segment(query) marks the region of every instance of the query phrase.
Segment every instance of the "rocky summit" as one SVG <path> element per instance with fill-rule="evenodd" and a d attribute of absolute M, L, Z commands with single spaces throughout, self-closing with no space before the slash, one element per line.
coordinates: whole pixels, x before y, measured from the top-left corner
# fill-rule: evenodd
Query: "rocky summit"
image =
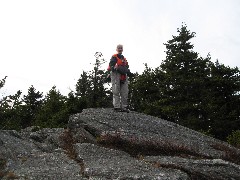
<path fill-rule="evenodd" d="M 165 120 L 140 113 L 134 112 L 116 112 L 111 109 L 86 109 L 81 113 L 73 115 L 69 118 L 68 129 L 59 128 L 51 129 L 47 128 L 31 127 L 24 129 L 19 132 L 12 130 L 0 130 L 0 179 L 61 179 L 90 179 L 94 180 L 117 179 L 178 179 L 184 180 L 189 179 L 209 180 L 214 179 L 233 179 L 240 180 L 240 150 L 231 146 L 225 142 L 213 138 L 174 123 Z"/>

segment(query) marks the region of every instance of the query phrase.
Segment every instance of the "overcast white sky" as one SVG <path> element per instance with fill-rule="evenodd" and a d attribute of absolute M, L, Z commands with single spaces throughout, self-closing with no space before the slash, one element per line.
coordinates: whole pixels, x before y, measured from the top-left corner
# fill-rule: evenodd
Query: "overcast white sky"
<path fill-rule="evenodd" d="M 142 72 L 145 63 L 154 68 L 160 65 L 161 61 L 165 58 L 165 47 L 163 44 L 172 38 L 172 35 L 177 35 L 177 29 L 185 22 L 189 30 L 196 33 L 196 37 L 191 41 L 195 46 L 194 50 L 204 57 L 210 52 L 212 57 L 212 61 L 219 60 L 219 62 L 231 67 L 240 66 L 240 0 L 234 0 L 122 0 L 43 0 L 39 1 L 33 0 L 0 0 L 0 80 L 5 76 L 8 76 L 5 87 L 0 90 L 0 94 L 15 94 L 17 90 L 22 90 L 25 95 L 32 84 L 38 91 L 47 93 L 54 84 L 59 89 L 62 94 L 67 95 L 70 91 L 70 89 L 75 90 L 75 86 L 83 70 L 89 70 L 93 67 L 89 64 L 95 62 L 94 53 L 100 51 L 108 62 L 113 53 L 115 53 L 116 45 L 120 43 L 124 45 L 124 54 L 128 61 L 132 72 Z"/>

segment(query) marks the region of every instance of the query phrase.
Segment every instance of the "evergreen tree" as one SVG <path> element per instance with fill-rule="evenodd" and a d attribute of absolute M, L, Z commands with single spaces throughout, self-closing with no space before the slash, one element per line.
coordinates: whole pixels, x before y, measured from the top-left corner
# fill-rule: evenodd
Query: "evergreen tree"
<path fill-rule="evenodd" d="M 33 125 L 33 123 L 35 119 L 36 115 L 40 109 L 42 104 L 43 99 L 43 95 L 32 86 L 28 88 L 28 94 L 23 96 L 23 103 L 24 103 L 22 107 L 22 119 L 21 124 L 22 128 L 24 128 Z"/>
<path fill-rule="evenodd" d="M 77 82 L 76 87 L 76 95 L 78 103 L 83 104 L 82 109 L 89 107 L 90 107 L 91 97 L 90 99 L 91 93 L 91 83 L 90 76 L 87 72 L 83 71 L 80 77 Z"/>
<path fill-rule="evenodd" d="M 142 74 L 140 75 L 136 74 L 135 76 L 136 77 L 131 80 L 131 82 L 129 86 L 130 94 L 129 92 L 130 102 L 130 107 L 135 110 L 137 111 L 156 116 L 160 115 L 159 109 L 156 105 L 160 98 L 161 100 L 161 90 L 160 86 L 162 85 L 162 78 L 161 73 L 158 73 L 158 69 L 153 70 L 155 69 L 149 68 L 147 64 L 145 64 L 145 68 Z"/>
<path fill-rule="evenodd" d="M 2 99 L 1 102 L 1 108 L 0 106 L 1 113 L 0 111 L 1 116 L 0 125 L 1 125 L 1 129 L 14 129 L 18 130 L 21 129 L 21 120 L 22 104 L 21 95 L 22 93 L 19 89 L 16 94 L 7 96 Z"/>
<path fill-rule="evenodd" d="M 211 63 L 211 74 L 209 77 L 209 81 L 207 89 L 208 89 L 208 92 L 205 96 L 205 104 L 204 102 L 205 109 L 208 113 L 208 119 L 213 133 L 216 137 L 220 139 L 225 139 L 230 133 L 231 135 L 232 130 L 237 130 L 240 126 L 240 94 L 239 96 L 240 88 L 240 72 L 237 67 L 233 68 L 227 67 L 217 61 L 216 60 L 216 64 Z"/>
<path fill-rule="evenodd" d="M 6 107 L 6 103 L 5 101 L 6 97 L 4 97 L 1 93 L 0 102 L 0 129 L 3 129 L 4 128 L 5 116 L 5 112 L 4 112 Z M 6 77 L 1 80 L 0 81 L 0 90 L 3 86 L 4 87 L 7 76 L 4 76 Z"/>
<path fill-rule="evenodd" d="M 106 77 L 106 70 L 102 69 L 101 65 L 105 63 L 106 62 L 101 52 L 96 52 L 95 54 L 96 60 L 94 64 L 94 69 L 92 70 L 90 74 L 91 80 L 91 90 L 92 88 L 91 95 L 92 93 L 91 98 L 91 107 L 108 107 L 109 105 L 108 99 L 109 100 L 107 93 L 108 92 L 106 87 L 104 86 Z"/>
<path fill-rule="evenodd" d="M 85 97 L 89 96 L 90 86 L 90 80 L 89 76 L 87 72 L 83 71 L 76 85 L 76 95 L 80 96 L 81 97 Z"/>
<path fill-rule="evenodd" d="M 0 90 L 5 84 L 6 80 L 7 76 L 6 76 L 1 80 L 0 81 Z"/>
<path fill-rule="evenodd" d="M 87 104 L 86 97 L 85 98 L 81 98 L 77 96 L 76 97 L 74 92 L 70 92 L 68 95 L 67 102 L 66 102 L 68 110 L 69 115 L 70 114 L 74 114 L 82 112 L 83 109 L 87 108 Z"/>
<path fill-rule="evenodd" d="M 39 112 L 37 113 L 36 118 L 35 125 L 37 125 L 43 127 L 51 127 L 49 128 L 58 127 L 63 127 L 67 124 L 69 115 L 68 110 L 66 104 L 66 100 L 67 98 L 60 93 L 59 90 L 56 89 L 56 86 L 53 86 L 51 90 L 49 91 L 44 99 L 42 106 Z"/>
<path fill-rule="evenodd" d="M 198 53 L 193 51 L 193 46 L 190 41 L 194 36 L 195 38 L 195 33 L 190 32 L 185 25 L 181 25 L 183 26 L 178 30 L 179 35 L 174 37 L 165 44 L 167 50 L 166 53 L 166 58 L 160 66 L 161 69 L 165 74 L 163 94 L 163 99 L 160 100 L 160 103 L 163 107 L 162 112 L 164 116 L 168 119 L 189 127 L 194 128 L 206 129 L 208 125 L 201 107 L 202 99 L 202 91 L 205 87 L 206 81 L 210 71 L 208 67 L 209 57 L 205 58 L 198 57 Z"/>
<path fill-rule="evenodd" d="M 98 52 L 95 53 L 96 60 L 93 67 L 93 70 L 92 70 L 88 72 L 83 71 L 83 72 L 76 85 L 76 89 L 77 93 L 76 94 L 81 102 L 85 102 L 87 105 L 87 107 L 95 108 L 98 107 L 109 107 L 111 103 L 110 92 L 110 91 L 105 85 L 105 81 L 107 73 L 106 70 L 102 69 L 101 65 L 105 63 L 105 61 L 102 57 L 102 53 Z"/>
<path fill-rule="evenodd" d="M 166 119 L 194 129 L 213 134 L 217 138 L 223 139 L 234 130 L 239 129 L 240 121 L 240 97 L 240 81 L 239 77 L 240 73 L 238 68 L 232 68 L 221 65 L 217 62 L 212 64 L 210 54 L 205 58 L 199 57 L 198 53 L 193 51 L 193 46 L 190 41 L 191 39 L 195 37 L 195 33 L 191 33 L 184 24 L 178 31 L 178 36 L 175 36 L 165 44 L 166 48 L 166 58 L 158 68 L 153 69 L 146 66 L 144 72 L 135 79 L 130 86 L 131 103 L 135 110 Z"/>

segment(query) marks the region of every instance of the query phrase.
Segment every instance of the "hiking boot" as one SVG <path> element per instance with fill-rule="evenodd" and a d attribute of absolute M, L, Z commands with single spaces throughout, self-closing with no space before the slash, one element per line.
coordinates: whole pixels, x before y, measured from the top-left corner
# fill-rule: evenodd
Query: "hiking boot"
<path fill-rule="evenodd" d="M 129 109 L 125 108 L 124 107 L 121 111 L 121 112 L 125 112 L 129 113 L 130 112 Z"/>
<path fill-rule="evenodd" d="M 117 112 L 122 112 L 122 109 L 120 108 L 114 108 L 114 111 Z"/>

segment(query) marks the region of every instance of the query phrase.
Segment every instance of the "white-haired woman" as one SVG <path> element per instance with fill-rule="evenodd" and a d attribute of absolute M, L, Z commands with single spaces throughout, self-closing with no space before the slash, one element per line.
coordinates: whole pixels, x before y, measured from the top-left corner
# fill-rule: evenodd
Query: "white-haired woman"
<path fill-rule="evenodd" d="M 132 74 L 129 69 L 129 67 L 128 63 L 126 59 L 122 54 L 123 50 L 123 45 L 119 44 L 116 49 L 117 53 L 112 56 L 109 63 L 109 69 L 111 72 L 111 78 L 113 97 L 113 102 L 114 110 L 120 112 L 129 112 L 128 107 L 128 76 Z"/>

